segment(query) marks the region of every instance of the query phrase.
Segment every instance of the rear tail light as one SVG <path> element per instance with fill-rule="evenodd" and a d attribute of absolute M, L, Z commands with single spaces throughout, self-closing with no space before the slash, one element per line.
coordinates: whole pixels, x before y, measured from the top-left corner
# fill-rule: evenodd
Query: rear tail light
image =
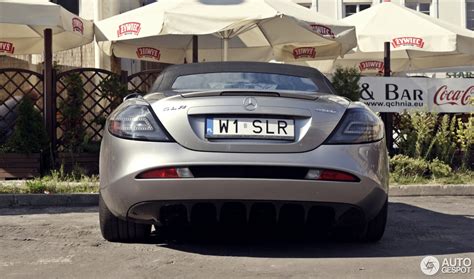
<path fill-rule="evenodd" d="M 130 105 L 121 107 L 112 113 L 109 120 L 108 130 L 111 134 L 121 138 L 137 140 L 167 142 L 172 140 L 165 131 L 158 119 L 154 115 L 151 108 L 148 104 L 132 104 Z M 132 103 L 132 100 L 127 102 Z"/>
<path fill-rule="evenodd" d="M 384 130 L 383 123 L 379 117 L 369 109 L 363 105 L 359 104 L 359 107 L 352 107 L 348 108 L 343 118 L 333 133 L 326 142 L 326 144 L 355 144 L 375 142 L 381 140 L 384 136 Z"/>
<path fill-rule="evenodd" d="M 138 179 L 157 179 L 180 178 L 193 178 L 194 176 L 189 168 L 185 167 L 175 168 L 177 167 L 171 167 L 167 168 L 158 168 L 152 169 L 142 172 L 135 177 Z M 359 182 L 360 180 L 359 178 L 349 173 L 341 171 L 336 170 L 320 169 L 311 169 L 306 173 L 305 179 L 311 180 L 332 181 Z"/>
<path fill-rule="evenodd" d="M 169 168 L 160 168 L 148 170 L 137 175 L 136 178 L 139 179 L 152 179 L 173 178 L 185 178 L 194 177 L 188 168 L 179 168 L 171 167 Z"/>
<path fill-rule="evenodd" d="M 305 178 L 308 179 L 312 180 L 333 181 L 337 181 L 356 182 L 360 181 L 360 179 L 353 175 L 346 172 L 334 170 L 320 169 L 313 169 L 309 170 Z"/>

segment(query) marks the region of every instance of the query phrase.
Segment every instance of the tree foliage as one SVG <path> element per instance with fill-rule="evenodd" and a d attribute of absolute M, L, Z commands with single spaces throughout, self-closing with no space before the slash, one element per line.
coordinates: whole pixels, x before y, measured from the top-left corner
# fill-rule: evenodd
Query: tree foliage
<path fill-rule="evenodd" d="M 102 96 L 107 97 L 111 100 L 111 108 L 114 109 L 121 103 L 123 98 L 130 93 L 129 92 L 127 86 L 121 82 L 118 75 L 110 75 L 109 77 L 100 82 L 99 86 L 101 93 L 102 91 Z"/>
<path fill-rule="evenodd" d="M 466 169 L 472 169 L 470 161 L 474 147 L 474 116 L 467 117 L 463 122 L 461 117 L 446 114 L 440 115 L 435 113 L 417 112 L 415 113 L 404 113 L 400 115 L 400 121 L 398 125 L 401 136 L 397 143 L 399 147 L 399 153 L 403 154 L 416 159 L 420 159 L 429 160 L 438 159 L 443 162 L 454 168 L 459 167 Z"/>
<path fill-rule="evenodd" d="M 48 139 L 46 131 L 44 127 L 42 117 L 39 111 L 34 106 L 33 100 L 27 95 L 25 95 L 20 102 L 18 109 L 18 117 L 16 121 L 14 131 L 12 135 L 6 143 L 6 151 L 18 153 L 35 153 L 40 152 L 48 148 Z"/>
<path fill-rule="evenodd" d="M 359 72 L 356 68 L 346 68 L 338 67 L 335 72 L 332 78 L 332 83 L 338 95 L 345 97 L 353 101 L 358 101 L 360 98 L 360 91 L 359 82 L 361 76 Z"/>
<path fill-rule="evenodd" d="M 83 84 L 79 74 L 70 74 L 65 79 L 66 88 L 67 92 L 67 96 L 63 102 L 61 102 L 59 107 L 63 117 L 62 126 L 64 131 L 63 138 L 63 143 L 67 151 L 75 153 L 82 152 L 82 147 L 86 134 L 85 128 L 83 124 L 82 107 L 84 96 Z"/>

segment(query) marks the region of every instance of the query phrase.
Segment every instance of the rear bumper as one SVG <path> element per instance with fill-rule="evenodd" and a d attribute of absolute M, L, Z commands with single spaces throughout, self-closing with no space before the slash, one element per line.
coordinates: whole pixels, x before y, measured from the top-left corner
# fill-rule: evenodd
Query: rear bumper
<path fill-rule="evenodd" d="M 388 195 L 388 165 L 385 145 L 384 141 L 359 145 L 323 145 L 312 151 L 301 153 L 272 154 L 200 152 L 187 149 L 176 143 L 143 142 L 120 139 L 111 136 L 106 133 L 102 143 L 100 159 L 100 189 L 102 197 L 112 213 L 122 219 L 129 218 L 149 222 L 158 222 L 161 205 L 181 203 L 187 204 L 202 201 L 212 201 L 219 209 L 218 201 L 242 201 L 250 206 L 256 201 L 271 201 L 278 206 L 279 201 L 302 204 L 307 203 L 322 203 L 332 205 L 335 209 L 339 203 L 355 207 L 362 211 L 365 219 L 371 219 L 382 207 Z M 357 176 L 361 182 L 338 182 L 280 179 L 217 178 L 135 179 L 137 174 L 148 169 L 168 166 L 185 167 L 193 165 L 246 165 L 291 166 L 334 169 L 348 172 Z M 137 214 L 132 214 L 134 207 Z"/>
<path fill-rule="evenodd" d="M 318 228 L 343 227 L 364 224 L 367 220 L 366 215 L 362 208 L 353 205 L 340 203 L 308 202 L 256 200 L 182 200 L 178 201 L 153 201 L 141 202 L 131 207 L 127 215 L 128 219 L 134 222 L 183 227 L 191 225 L 238 225 L 272 225 L 276 224 L 285 225 L 293 229 L 297 226 L 305 226 Z"/>

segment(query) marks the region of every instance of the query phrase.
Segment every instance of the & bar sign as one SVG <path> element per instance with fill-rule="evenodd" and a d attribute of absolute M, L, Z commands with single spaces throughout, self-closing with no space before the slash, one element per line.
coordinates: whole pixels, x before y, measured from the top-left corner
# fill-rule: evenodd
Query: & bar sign
<path fill-rule="evenodd" d="M 465 112 L 474 112 L 474 80 L 466 79 L 445 79 L 423 78 L 382 77 L 381 77 L 362 77 L 360 81 L 361 95 L 361 101 L 370 107 L 373 111 L 382 112 L 392 112 L 415 111 L 456 113 Z"/>

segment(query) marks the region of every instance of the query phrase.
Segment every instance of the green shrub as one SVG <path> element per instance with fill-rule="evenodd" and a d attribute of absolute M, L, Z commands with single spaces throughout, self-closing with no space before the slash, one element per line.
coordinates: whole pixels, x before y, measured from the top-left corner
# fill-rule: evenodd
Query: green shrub
<path fill-rule="evenodd" d="M 111 100 L 111 110 L 115 109 L 122 101 L 125 96 L 129 94 L 128 88 L 125 84 L 121 82 L 118 75 L 112 75 L 100 82 L 99 87 L 100 91 L 102 92 L 102 96 L 107 97 Z"/>
<path fill-rule="evenodd" d="M 59 170 L 52 170 L 50 175 L 45 176 L 31 180 L 27 180 L 24 185 L 12 186 L 5 187 L 0 184 L 0 193 L 39 193 L 43 194 L 58 193 L 73 193 L 77 192 L 98 193 L 98 176 L 90 176 L 81 175 L 81 177 L 75 177 L 71 174 L 65 173 L 63 167 Z"/>
<path fill-rule="evenodd" d="M 460 147 L 460 151 L 462 152 L 462 162 L 461 164 L 463 169 L 469 169 L 469 161 L 471 153 L 474 143 L 474 117 L 471 116 L 465 123 L 458 119 L 457 134 L 457 141 Z"/>
<path fill-rule="evenodd" d="M 59 105 L 63 118 L 62 125 L 64 130 L 63 141 L 66 151 L 77 153 L 82 152 L 82 146 L 86 133 L 83 123 L 82 111 L 82 107 L 84 96 L 83 84 L 79 74 L 71 74 L 66 77 L 65 81 L 67 92 L 67 96 L 63 102 Z"/>
<path fill-rule="evenodd" d="M 472 173 L 466 172 L 456 172 L 443 179 L 441 179 L 441 184 L 467 184 L 472 185 L 473 181 L 472 177 Z"/>
<path fill-rule="evenodd" d="M 457 168 L 461 167 L 466 170 L 473 169 L 469 164 L 474 147 L 474 117 L 470 116 L 467 120 L 463 121 L 458 116 L 445 114 L 441 116 L 435 113 L 430 113 L 419 112 L 415 113 L 405 113 L 400 115 L 400 119 L 398 126 L 400 131 L 397 143 L 399 147 L 399 153 L 414 158 L 422 158 L 428 161 L 438 159 L 447 164 L 452 168 Z"/>
<path fill-rule="evenodd" d="M 447 177 L 451 175 L 452 173 L 452 169 L 450 166 L 443 162 L 437 159 L 435 159 L 429 163 L 429 169 L 433 177 L 436 178 Z"/>
<path fill-rule="evenodd" d="M 20 102 L 18 109 L 18 117 L 16 121 L 13 134 L 2 148 L 2 152 L 29 153 L 36 153 L 48 149 L 48 139 L 46 131 L 44 127 L 42 117 L 39 111 L 34 107 L 34 103 L 28 95 L 25 95 Z"/>
<path fill-rule="evenodd" d="M 0 154 L 7 153 L 11 152 L 10 151 L 10 148 L 7 148 L 9 147 L 5 145 L 7 144 L 2 144 L 4 145 L 0 145 Z"/>
<path fill-rule="evenodd" d="M 434 137 L 431 144 L 432 148 L 432 153 L 440 160 L 450 165 L 451 165 L 456 149 L 456 117 L 452 117 L 451 115 L 445 114 L 441 119 L 438 128 Z"/>
<path fill-rule="evenodd" d="M 428 174 L 429 167 L 429 163 L 423 159 L 416 158 L 412 158 L 404 155 L 396 155 L 390 159 L 390 168 L 393 173 L 398 176 L 402 176 L 409 177 L 411 176 L 416 177 L 422 177 Z"/>
<path fill-rule="evenodd" d="M 407 149 L 408 153 L 403 153 L 409 156 L 415 158 L 423 158 L 427 159 L 431 148 L 429 148 L 433 138 L 433 132 L 436 122 L 436 117 L 430 113 L 419 112 L 417 113 L 413 113 L 409 115 L 409 120 L 411 125 L 408 125 L 406 133 L 410 135 L 407 139 L 412 139 L 406 142 L 411 147 Z"/>
<path fill-rule="evenodd" d="M 344 68 L 338 67 L 335 72 L 332 79 L 332 83 L 338 95 L 345 97 L 353 101 L 358 101 L 360 98 L 360 91 L 359 82 L 361 76 L 359 72 L 356 68 Z"/>
<path fill-rule="evenodd" d="M 26 180 L 26 185 L 28 189 L 29 193 L 45 193 L 43 192 L 47 191 L 47 187 L 43 181 L 36 179 L 35 180 L 27 181 Z"/>
<path fill-rule="evenodd" d="M 420 158 L 412 158 L 405 155 L 396 155 L 390 159 L 390 175 L 391 183 L 412 184 L 438 183 L 445 184 L 473 184 L 473 172 L 468 170 L 459 169 L 455 171 L 447 164 L 436 158 L 430 161 Z"/>
<path fill-rule="evenodd" d="M 127 85 L 122 82 L 121 81 L 118 75 L 110 75 L 109 77 L 101 81 L 99 85 L 99 89 L 102 96 L 110 100 L 110 109 L 113 110 L 119 106 L 122 102 L 123 98 L 129 94 L 129 89 L 128 91 Z M 106 118 L 107 116 L 104 110 L 104 115 L 98 116 L 94 121 L 95 123 L 103 128 L 106 122 Z"/>

